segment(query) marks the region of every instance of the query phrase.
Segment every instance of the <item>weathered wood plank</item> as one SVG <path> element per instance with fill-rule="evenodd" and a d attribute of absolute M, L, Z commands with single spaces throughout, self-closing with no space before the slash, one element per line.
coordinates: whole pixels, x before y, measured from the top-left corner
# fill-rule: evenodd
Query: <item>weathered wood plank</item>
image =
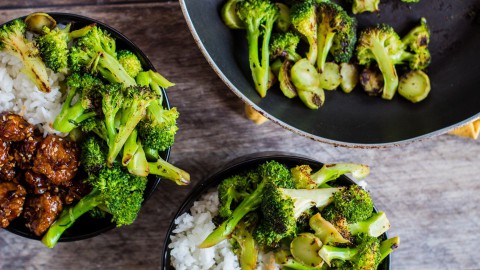
<path fill-rule="evenodd" d="M 480 237 L 480 169 L 478 165 L 480 154 L 480 142 L 467 140 L 447 135 L 397 148 L 368 150 L 339 148 L 315 142 L 292 133 L 272 123 L 256 126 L 243 118 L 243 104 L 226 87 L 210 68 L 197 48 L 189 32 L 177 3 L 154 3 L 137 5 L 115 5 L 99 8 L 95 6 L 56 8 L 50 10 L 78 13 L 101 20 L 118 29 L 135 42 L 144 50 L 160 72 L 178 84 L 169 91 L 170 102 L 182 112 L 179 123 L 180 130 L 172 152 L 171 162 L 191 172 L 193 184 L 188 188 L 179 187 L 169 182 L 163 182 L 142 211 L 136 223 L 131 226 L 111 231 L 95 238 L 78 242 L 60 244 L 53 250 L 46 249 L 40 243 L 25 239 L 0 230 L 0 269 L 158 269 L 166 230 L 175 212 L 194 185 L 228 161 L 242 155 L 260 151 L 280 150 L 305 155 L 326 162 L 346 161 L 366 163 L 372 166 L 372 174 L 366 180 L 379 209 L 386 211 L 392 224 L 391 235 L 400 235 L 402 240 L 401 248 L 393 254 L 392 269 L 477 269 L 480 264 L 480 258 L 476 255 L 477 241 Z M 4 21 L 30 12 L 35 9 L 0 10 L 0 18 Z"/>
<path fill-rule="evenodd" d="M 131 3 L 132 4 L 144 3 L 153 2 L 167 2 L 172 0 L 83 0 L 85 1 L 67 0 L 54 1 L 48 0 L 24 1 L 14 1 L 0 0 L 0 8 L 5 9 L 25 8 L 34 7 L 38 8 L 45 7 L 51 7 L 74 6 L 97 5 L 125 4 Z"/>

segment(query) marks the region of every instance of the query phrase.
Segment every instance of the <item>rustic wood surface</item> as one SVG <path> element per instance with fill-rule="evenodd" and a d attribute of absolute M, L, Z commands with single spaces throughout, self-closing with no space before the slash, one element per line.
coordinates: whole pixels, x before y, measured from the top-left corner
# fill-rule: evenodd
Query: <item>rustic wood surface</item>
<path fill-rule="evenodd" d="M 191 172 L 193 184 L 189 187 L 179 187 L 169 182 L 162 182 L 155 193 L 142 210 L 136 223 L 131 226 L 110 231 L 95 238 L 71 243 L 62 243 L 52 250 L 45 248 L 40 242 L 24 239 L 0 229 L 0 269 L 158 269 L 161 261 L 161 253 L 167 228 L 175 212 L 194 185 L 228 161 L 242 155 L 260 151 L 280 150 L 305 155 L 324 162 L 348 161 L 370 164 L 373 171 L 366 181 L 378 208 L 387 212 L 392 225 L 390 235 L 400 235 L 402 244 L 392 257 L 392 269 L 480 269 L 480 257 L 477 253 L 480 236 L 480 168 L 479 164 L 480 142 L 446 135 L 397 148 L 383 149 L 346 149 L 315 142 L 286 130 L 272 123 L 256 126 L 243 117 L 243 103 L 230 92 L 209 66 L 197 48 L 185 23 L 177 2 L 157 3 L 111 4 L 100 7 L 95 5 L 54 7 L 41 10 L 78 13 L 100 20 L 118 29 L 135 42 L 149 57 L 160 72 L 178 84 L 168 92 L 171 102 L 181 113 L 177 140 L 172 150 L 171 162 Z M 35 8 L 0 9 L 0 22 L 33 12 Z M 12 1 L 0 1 L 0 6 L 12 6 Z M 105 1 L 91 1 L 99 4 Z"/>

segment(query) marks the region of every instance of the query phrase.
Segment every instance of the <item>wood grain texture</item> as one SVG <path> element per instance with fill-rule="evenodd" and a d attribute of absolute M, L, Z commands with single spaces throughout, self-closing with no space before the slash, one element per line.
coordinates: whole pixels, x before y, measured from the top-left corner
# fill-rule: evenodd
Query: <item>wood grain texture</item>
<path fill-rule="evenodd" d="M 5 9 L 27 8 L 36 7 L 34 8 L 56 7 L 75 6 L 98 5 L 125 4 L 132 4 L 154 2 L 166 2 L 172 0 L 85 0 L 81 1 L 77 0 L 59 0 L 55 1 L 47 0 L 21 1 L 14 1 L 0 0 L 0 8 Z"/>
<path fill-rule="evenodd" d="M 181 113 L 177 140 L 172 150 L 170 162 L 189 171 L 192 176 L 192 186 L 181 187 L 163 181 L 142 210 L 135 224 L 111 231 L 95 238 L 71 243 L 62 243 L 52 250 L 43 247 L 41 243 L 21 238 L 0 229 L 0 269 L 158 269 L 166 230 L 175 212 L 194 185 L 230 160 L 242 155 L 262 151 L 286 151 L 308 156 L 323 162 L 349 161 L 368 164 L 372 166 L 371 175 L 367 179 L 369 189 L 379 209 L 387 212 L 392 225 L 390 235 L 400 235 L 402 244 L 392 257 L 392 269 L 479 269 L 480 258 L 477 254 L 477 243 L 480 238 L 480 142 L 458 138 L 448 135 L 396 148 L 384 149 L 349 149 L 318 143 L 290 132 L 270 122 L 258 127 L 243 117 L 243 103 L 230 92 L 209 66 L 199 51 L 189 32 L 177 3 L 154 3 L 133 5 L 114 5 L 98 8 L 93 6 L 61 8 L 46 10 L 78 13 L 100 20 L 118 29 L 142 48 L 160 72 L 178 85 L 169 90 L 170 101 Z M 0 10 L 0 17 L 5 21 L 30 12 L 35 9 Z"/>

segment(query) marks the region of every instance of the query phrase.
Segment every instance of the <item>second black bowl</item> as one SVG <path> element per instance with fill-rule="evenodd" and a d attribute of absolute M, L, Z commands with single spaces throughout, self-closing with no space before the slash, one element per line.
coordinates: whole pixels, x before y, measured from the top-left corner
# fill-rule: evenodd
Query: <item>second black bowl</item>
<path fill-rule="evenodd" d="M 247 170 L 255 168 L 259 165 L 267 161 L 274 160 L 283 164 L 290 168 L 299 165 L 309 165 L 314 171 L 320 169 L 324 164 L 309 158 L 287 153 L 277 152 L 263 152 L 249 155 L 238 158 L 230 162 L 218 171 L 197 185 L 182 204 L 172 220 L 167 232 L 164 244 L 161 269 L 166 270 L 175 269 L 171 266 L 170 259 L 170 250 L 167 246 L 171 243 L 170 238 L 175 227 L 175 220 L 184 213 L 189 212 L 195 201 L 199 200 L 201 196 L 211 188 L 216 187 L 225 179 L 231 176 Z M 334 181 L 341 185 L 348 186 L 356 183 L 351 179 L 346 176 L 342 176 Z M 390 255 L 378 266 L 378 270 L 386 270 L 390 269 Z M 381 236 L 382 239 L 387 239 L 387 234 L 386 233 Z M 376 207 L 373 212 L 377 212 Z"/>

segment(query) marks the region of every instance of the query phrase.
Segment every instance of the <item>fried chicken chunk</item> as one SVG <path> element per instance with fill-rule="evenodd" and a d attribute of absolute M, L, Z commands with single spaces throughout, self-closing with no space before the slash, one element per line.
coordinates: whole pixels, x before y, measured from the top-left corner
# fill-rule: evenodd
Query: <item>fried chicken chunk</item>
<path fill-rule="evenodd" d="M 18 217 L 21 214 L 25 200 L 26 192 L 24 188 L 21 185 L 10 182 L 0 183 L 0 227 L 5 228 L 9 225 L 11 221 Z"/>
<path fill-rule="evenodd" d="M 33 134 L 34 130 L 33 125 L 29 124 L 24 118 L 16 114 L 11 113 L 7 112 L 2 112 L 4 113 L 0 113 L 0 138 L 6 141 L 22 141 L 29 137 Z"/>
<path fill-rule="evenodd" d="M 38 135 L 32 135 L 17 145 L 13 150 L 13 154 L 18 168 L 25 170 L 31 169 L 33 165 L 33 160 L 35 156 L 36 151 L 39 145 L 43 138 L 42 136 Z"/>
<path fill-rule="evenodd" d="M 15 162 L 14 157 L 12 154 L 11 143 L 8 142 L 0 138 L 0 180 L 9 181 L 13 181 L 17 182 L 15 178 L 16 177 Z"/>
<path fill-rule="evenodd" d="M 24 217 L 27 220 L 26 227 L 30 229 L 34 233 L 38 236 L 41 236 L 50 226 L 56 219 L 58 215 L 63 209 L 61 200 L 59 196 L 55 195 L 52 196 L 49 192 L 45 192 L 44 194 L 32 197 L 27 198 L 25 205 Z"/>
<path fill-rule="evenodd" d="M 40 144 L 37 150 L 34 162 L 33 171 L 45 175 L 53 184 L 60 185 L 69 186 L 71 185 L 70 180 L 74 177 L 78 170 L 79 164 L 79 150 L 74 142 L 62 138 L 55 135 L 48 135 Z"/>

